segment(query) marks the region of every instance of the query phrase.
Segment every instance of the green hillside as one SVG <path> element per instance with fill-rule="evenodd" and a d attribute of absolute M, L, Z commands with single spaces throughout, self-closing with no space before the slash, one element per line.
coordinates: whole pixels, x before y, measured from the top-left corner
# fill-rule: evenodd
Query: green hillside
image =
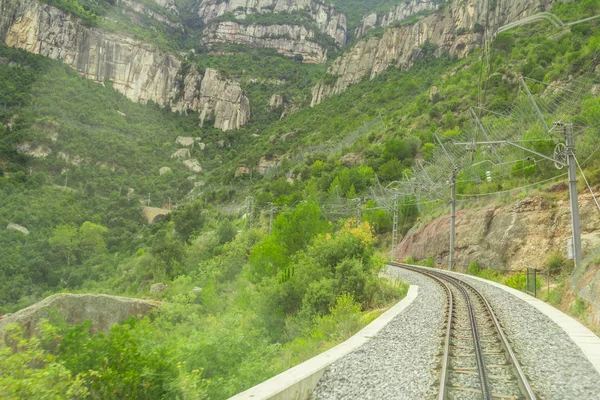
<path fill-rule="evenodd" d="M 511 106 L 517 97 L 520 74 L 540 81 L 530 88 L 536 98 L 543 97 L 545 84 L 575 80 L 597 63 L 600 33 L 593 20 L 557 34 L 549 24 L 532 25 L 499 35 L 484 58 L 480 49 L 461 59 L 426 51 L 410 70 L 391 68 L 372 80 L 366 79 L 311 109 L 311 88 L 321 79 L 327 80 L 326 65 L 307 65 L 269 51 L 232 46 L 224 56 L 200 50 L 185 57 L 185 64 L 214 69 L 239 80 L 252 105 L 251 123 L 236 131 L 222 132 L 210 127 L 198 127 L 198 114 L 179 115 L 154 104 L 135 104 L 113 89 L 109 81 L 98 85 L 60 63 L 0 44 L 0 313 L 10 313 L 58 292 L 95 292 L 161 300 L 160 313 L 115 326 L 109 335 L 89 336 L 89 324 L 69 328 L 58 319 L 41 325 L 39 338 L 26 338 L 17 327 L 10 328 L 0 353 L 0 370 L 11 370 L 8 377 L 0 373 L 0 398 L 36 398 L 51 390 L 53 398 L 105 398 L 115 393 L 128 398 L 227 398 L 346 339 L 406 293 L 405 284 L 391 284 L 377 277 L 390 241 L 391 215 L 371 198 L 371 186 L 409 177 L 416 161 L 435 161 L 435 134 L 451 138 L 469 125 L 468 107 L 477 104 L 499 114 Z M 542 164 L 513 169 L 492 184 L 462 184 L 457 188 L 462 195 L 505 190 L 553 176 L 558 172 Z M 600 100 L 590 92 L 578 97 L 572 118 L 583 125 L 577 148 L 583 158 L 592 153 L 600 139 L 598 128 L 588 121 L 600 121 Z M 114 10 L 109 2 L 53 3 L 99 27 Z M 200 26 L 193 27 L 193 4 L 178 17 L 188 28 L 183 36 L 159 35 L 159 46 L 169 50 L 189 49 Z M 348 12 L 351 30 L 368 11 L 390 8 L 396 1 L 359 2 L 334 0 L 340 12 Z M 193 173 L 171 154 L 183 147 L 175 142 L 178 137 L 199 138 L 206 148 L 195 145 L 189 150 L 204 171 Z M 436 205 L 420 207 L 412 200 L 400 204 L 403 233 Z M 552 10 L 567 21 L 588 15 L 588 4 L 559 4 Z M 142 205 L 174 209 L 164 220 L 150 225 L 142 217 Z M 589 178 L 600 178 L 600 158 L 585 164 Z M 280 160 L 280 164 L 262 174 L 254 170 L 260 161 Z M 363 207 L 363 224 L 356 225 L 356 198 L 368 198 Z M 273 94 L 283 95 L 286 105 L 273 109 L 268 104 Z M 13 223 L 29 229 L 29 235 L 4 228 Z M 150 291 L 156 282 L 169 285 L 165 292 Z M 143 39 L 156 30 L 148 28 L 135 33 Z M 500 123 L 502 117 L 491 115 L 487 123 Z M 278 207 L 270 221 L 271 206 Z M 331 204 L 344 206 L 332 211 Z"/>

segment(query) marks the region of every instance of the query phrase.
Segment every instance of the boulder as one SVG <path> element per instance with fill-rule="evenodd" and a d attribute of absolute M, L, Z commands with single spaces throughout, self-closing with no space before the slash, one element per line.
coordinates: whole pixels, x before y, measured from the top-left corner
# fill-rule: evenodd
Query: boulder
<path fill-rule="evenodd" d="M 431 102 L 435 102 L 438 100 L 439 96 L 439 88 L 436 86 L 431 86 L 430 90 L 429 91 L 429 98 Z"/>
<path fill-rule="evenodd" d="M 162 176 L 168 173 L 170 173 L 172 172 L 171 168 L 167 167 L 161 167 L 159 171 L 159 175 Z"/>
<path fill-rule="evenodd" d="M 248 167 L 244 166 L 239 166 L 234 175 L 236 177 L 247 175 L 250 175 L 251 171 Z"/>
<path fill-rule="evenodd" d="M 340 160 L 340 161 L 343 165 L 347 167 L 351 167 L 362 163 L 364 159 L 363 160 L 363 156 L 359 153 L 346 153 Z"/>
<path fill-rule="evenodd" d="M 191 156 L 189 149 L 185 148 L 178 150 L 171 155 L 171 158 L 183 160 L 189 159 Z"/>
<path fill-rule="evenodd" d="M 295 137 L 296 135 L 296 133 L 294 132 L 288 132 L 290 133 L 283 134 L 280 138 L 281 141 L 284 142 L 285 142 Z"/>
<path fill-rule="evenodd" d="M 199 173 L 203 171 L 200 164 L 198 160 L 194 159 L 188 159 L 190 160 L 185 160 L 183 163 L 185 167 L 189 170 L 193 172 Z"/>
<path fill-rule="evenodd" d="M 193 137 L 184 137 L 180 136 L 176 138 L 176 143 L 180 145 L 188 147 L 192 147 L 194 145 L 194 141 L 195 141 Z"/>
<path fill-rule="evenodd" d="M 55 310 L 69 325 L 76 325 L 88 320 L 92 322 L 91 333 L 103 332 L 108 333 L 113 324 L 122 323 L 126 318 L 144 316 L 159 305 L 158 303 L 139 299 L 97 294 L 55 294 L 31 306 L 12 314 L 8 314 L 0 320 L 0 336 L 2 336 L 4 328 L 9 324 L 16 323 L 23 327 L 27 335 L 34 333 L 40 320 L 45 318 L 49 319 Z"/>
<path fill-rule="evenodd" d="M 271 98 L 270 97 L 269 106 L 271 108 L 277 108 L 282 106 L 284 102 L 283 96 L 282 96 L 278 94 L 273 94 Z"/>
<path fill-rule="evenodd" d="M 284 156 L 272 156 L 268 157 L 263 155 L 259 160 L 256 170 L 259 174 L 264 175 L 269 171 L 273 169 L 278 167 L 280 163 Z"/>
<path fill-rule="evenodd" d="M 153 293 L 159 293 L 165 291 L 168 287 L 169 286 L 163 283 L 157 283 L 152 285 L 151 284 L 150 292 Z"/>
<path fill-rule="evenodd" d="M 7 225 L 7 229 L 11 230 L 15 230 L 24 234 L 25 235 L 29 235 L 29 230 L 23 226 L 14 223 L 10 223 Z"/>

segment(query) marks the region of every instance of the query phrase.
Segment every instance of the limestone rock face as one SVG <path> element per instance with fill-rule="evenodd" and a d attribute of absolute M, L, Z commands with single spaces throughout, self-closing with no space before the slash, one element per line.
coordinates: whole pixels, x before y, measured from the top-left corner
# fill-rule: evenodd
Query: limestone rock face
<path fill-rule="evenodd" d="M 417 59 L 422 56 L 421 46 L 428 41 L 437 46 L 435 53 L 436 57 L 446 52 L 459 57 L 465 57 L 473 48 L 482 46 L 483 34 L 474 32 L 475 23 L 484 25 L 488 22 L 489 31 L 494 32 L 500 27 L 506 24 L 547 9 L 554 0 L 529 0 L 505 2 L 497 2 L 492 12 L 487 12 L 491 0 L 476 1 L 472 0 L 456 0 L 449 3 L 443 8 L 423 18 L 411 25 L 387 28 L 381 37 L 374 37 L 360 41 L 352 48 L 336 59 L 328 70 L 329 74 L 337 77 L 336 82 L 331 85 L 321 82 L 313 88 L 311 106 L 318 104 L 328 97 L 343 91 L 350 85 L 357 83 L 367 74 L 372 79 L 391 66 L 402 68 L 410 68 Z"/>
<path fill-rule="evenodd" d="M 411 0 L 407 2 L 403 2 L 396 7 L 392 9 L 386 14 L 378 15 L 374 13 L 363 17 L 361 22 L 361 26 L 356 30 L 356 37 L 361 37 L 370 30 L 376 27 L 387 27 L 393 22 L 406 20 L 421 13 L 438 9 L 440 7 L 447 1 L 445 0 Z"/>
<path fill-rule="evenodd" d="M 461 267 L 476 259 L 483 265 L 499 267 L 505 265 L 512 269 L 520 269 L 530 265 L 542 269 L 549 254 L 558 249 L 565 257 L 567 241 L 571 234 L 571 220 L 568 201 L 561 200 L 553 204 L 547 204 L 539 197 L 531 196 L 509 205 L 499 205 L 491 204 L 479 210 L 457 212 L 456 239 L 455 247 L 457 263 Z M 399 245 L 397 254 L 399 258 L 411 256 L 421 259 L 433 256 L 439 264 L 448 263 L 449 241 L 449 216 L 444 216 L 409 231 Z M 597 210 L 590 194 L 579 195 L 584 257 L 587 251 L 600 245 L 600 220 L 597 216 Z"/>
<path fill-rule="evenodd" d="M 205 23 L 211 22 L 210 21 L 227 13 L 232 13 L 239 19 L 243 19 L 247 14 L 266 13 L 292 12 L 299 11 L 308 12 L 314 23 L 321 32 L 326 34 L 333 38 L 339 46 L 344 46 L 346 42 L 347 21 L 345 15 L 337 13 L 331 5 L 315 0 L 202 0 L 199 9 L 198 13 Z"/>
<path fill-rule="evenodd" d="M 236 171 L 234 175 L 234 177 L 238 177 L 248 175 L 252 174 L 251 173 L 251 172 L 250 168 L 249 168 L 244 165 L 240 165 Z"/>
<path fill-rule="evenodd" d="M 188 159 L 190 160 L 185 160 L 183 163 L 185 167 L 189 170 L 193 172 L 198 173 L 202 172 L 202 169 L 200 164 L 198 160 L 194 159 Z"/>
<path fill-rule="evenodd" d="M 184 27 L 182 23 L 171 18 L 169 14 L 177 16 L 179 15 L 179 11 L 174 1 L 172 0 L 159 0 L 154 2 L 164 9 L 166 13 L 155 12 L 155 8 L 150 7 L 146 4 L 131 0 L 119 0 L 119 3 L 125 5 L 123 12 L 127 14 L 130 20 L 140 24 L 144 23 L 142 16 L 148 17 L 165 24 L 172 28 L 182 32 L 184 31 Z"/>
<path fill-rule="evenodd" d="M 151 100 L 162 106 L 173 105 L 175 109 L 190 109 L 201 112 L 204 118 L 214 117 L 215 127 L 225 130 L 238 128 L 249 120 L 249 104 L 238 83 L 228 79 L 220 79 L 216 73 L 207 71 L 203 76 L 193 70 L 183 76 L 185 88 L 178 88 L 177 79 L 182 73 L 180 60 L 173 55 L 162 52 L 155 45 L 143 42 L 125 35 L 85 26 L 76 18 L 58 9 L 34 0 L 0 0 L 0 39 L 8 45 L 59 60 L 71 66 L 82 75 L 97 82 L 112 81 L 113 87 L 133 101 L 144 103 Z M 184 101 L 174 101 L 180 89 L 184 89 Z M 171 0 L 158 0 L 160 4 L 170 8 Z M 196 86 L 201 80 L 201 90 L 197 93 Z M 188 93 L 199 96 L 190 99 Z"/>
<path fill-rule="evenodd" d="M 306 29 L 304 26 L 290 25 L 247 25 L 229 21 L 225 21 L 211 24 L 205 29 L 202 44 L 209 46 L 221 43 L 233 43 L 265 48 L 271 48 L 286 56 L 292 57 L 296 55 L 302 55 L 303 62 L 322 63 L 327 60 L 325 49 L 315 41 L 315 32 Z"/>
<path fill-rule="evenodd" d="M 36 158 L 45 158 L 53 151 L 46 146 L 40 145 L 35 145 L 29 142 L 26 142 L 15 145 L 16 153 L 24 154 Z"/>
<path fill-rule="evenodd" d="M 200 126 L 208 119 L 214 118 L 214 127 L 226 131 L 232 129 L 237 129 L 247 123 L 250 118 L 250 105 L 238 82 L 220 76 L 216 70 L 207 68 L 202 76 L 194 67 L 184 78 L 181 98 L 173 104 L 172 110 L 183 111 L 190 109 L 200 111 Z"/>
<path fill-rule="evenodd" d="M 282 156 L 267 157 L 263 156 L 259 160 L 258 164 L 256 168 L 256 172 L 263 175 L 274 169 L 278 167 L 283 158 Z"/>
<path fill-rule="evenodd" d="M 171 156 L 171 158 L 182 160 L 185 160 L 190 158 L 191 157 L 190 150 L 186 148 L 182 148 L 174 152 Z"/>
<path fill-rule="evenodd" d="M 189 147 L 193 147 L 195 140 L 193 137 L 184 137 L 180 136 L 176 138 L 176 143 L 182 146 Z"/>
<path fill-rule="evenodd" d="M 0 38 L 8 45 L 63 61 L 88 78 L 101 82 L 107 79 L 112 80 L 114 88 L 132 100 L 138 102 L 154 101 L 163 106 L 167 104 L 180 63 L 174 56 L 162 53 L 153 45 L 139 41 L 118 33 L 106 32 L 96 28 L 90 28 L 81 24 L 79 20 L 60 10 L 33 0 L 0 0 Z"/>
<path fill-rule="evenodd" d="M 282 106 L 284 103 L 284 97 L 279 94 L 273 94 L 269 102 L 269 107 L 273 108 L 277 108 Z"/>
<path fill-rule="evenodd" d="M 41 319 L 50 317 L 49 310 L 57 310 L 69 325 L 76 325 L 88 320 L 92 320 L 91 333 L 103 332 L 107 333 L 114 324 L 123 322 L 127 318 L 145 315 L 157 306 L 157 303 L 136 299 L 98 294 L 55 294 L 38 303 L 12 314 L 7 315 L 0 319 L 0 337 L 7 324 L 18 323 L 23 327 L 28 335 L 34 332 L 38 323 Z"/>

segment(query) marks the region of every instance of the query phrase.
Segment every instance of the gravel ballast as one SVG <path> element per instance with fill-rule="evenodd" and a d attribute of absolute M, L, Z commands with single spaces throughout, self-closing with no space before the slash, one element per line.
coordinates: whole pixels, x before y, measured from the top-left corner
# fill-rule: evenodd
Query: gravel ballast
<path fill-rule="evenodd" d="M 387 274 L 419 286 L 419 295 L 406 310 L 395 318 L 372 340 L 330 366 L 313 392 L 312 399 L 423 399 L 436 397 L 439 380 L 442 335 L 445 324 L 445 308 L 446 300 L 442 289 L 431 279 L 414 272 L 389 266 Z M 600 400 L 600 375 L 577 346 L 561 328 L 540 311 L 506 291 L 467 276 L 459 276 L 483 294 L 492 306 L 527 377 L 538 399 L 551 400 L 575 399 Z"/>
<path fill-rule="evenodd" d="M 372 340 L 328 367 L 313 393 L 311 399 L 421 399 L 434 397 L 437 393 L 439 378 L 440 355 L 442 346 L 442 334 L 445 324 L 444 314 L 446 299 L 442 289 L 432 280 L 414 272 L 390 267 L 387 275 L 397 276 L 406 282 L 419 286 L 419 294 L 407 309 L 395 318 L 385 327 Z"/>
<path fill-rule="evenodd" d="M 527 377 L 538 398 L 550 400 L 577 399 L 584 399 L 589 400 L 600 399 L 600 376 L 579 348 L 562 329 L 541 312 L 520 299 L 501 289 L 469 277 L 461 276 L 459 278 L 472 285 L 484 295 L 494 310 Z"/>

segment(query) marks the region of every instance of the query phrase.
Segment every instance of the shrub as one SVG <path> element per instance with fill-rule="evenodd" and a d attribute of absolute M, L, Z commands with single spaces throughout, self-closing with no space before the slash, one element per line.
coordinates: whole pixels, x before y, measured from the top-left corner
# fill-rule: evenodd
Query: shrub
<path fill-rule="evenodd" d="M 525 291 L 526 287 L 526 275 L 521 272 L 517 272 L 511 276 L 508 277 L 505 281 L 505 285 L 518 290 Z"/>
<path fill-rule="evenodd" d="M 422 261 L 422 265 L 428 267 L 435 267 L 435 261 L 433 257 L 429 257 Z"/>
<path fill-rule="evenodd" d="M 491 280 L 491 281 L 500 282 L 502 281 L 502 277 L 496 270 L 489 268 L 488 269 L 482 270 L 480 272 L 478 276 L 484 279 Z"/>
<path fill-rule="evenodd" d="M 474 260 L 469 264 L 468 269 L 468 273 L 472 275 L 478 276 L 481 272 L 481 267 L 478 261 L 476 260 Z"/>
<path fill-rule="evenodd" d="M 330 309 L 330 314 L 325 316 L 317 317 L 313 334 L 324 337 L 328 339 L 339 340 L 343 340 L 350 336 L 362 326 L 361 305 L 355 302 L 353 296 L 345 293 L 336 298 L 334 305 Z"/>
<path fill-rule="evenodd" d="M 548 256 L 545 264 L 547 269 L 549 273 L 553 274 L 557 274 L 563 271 L 565 267 L 566 263 L 565 259 L 558 250 L 557 250 Z"/>
<path fill-rule="evenodd" d="M 555 306 L 559 305 L 562 301 L 563 290 L 562 287 L 558 287 L 553 289 L 548 293 L 548 302 L 553 305 Z"/>
<path fill-rule="evenodd" d="M 328 313 L 336 299 L 334 289 L 336 283 L 334 279 L 324 278 L 319 281 L 313 282 L 309 285 L 308 289 L 302 300 L 302 308 L 305 310 L 309 310 L 318 315 L 324 315 Z"/>
<path fill-rule="evenodd" d="M 570 309 L 569 309 L 572 314 L 579 318 L 583 319 L 587 318 L 587 306 L 584 300 L 578 297 L 575 300 L 575 302 L 571 304 Z"/>

